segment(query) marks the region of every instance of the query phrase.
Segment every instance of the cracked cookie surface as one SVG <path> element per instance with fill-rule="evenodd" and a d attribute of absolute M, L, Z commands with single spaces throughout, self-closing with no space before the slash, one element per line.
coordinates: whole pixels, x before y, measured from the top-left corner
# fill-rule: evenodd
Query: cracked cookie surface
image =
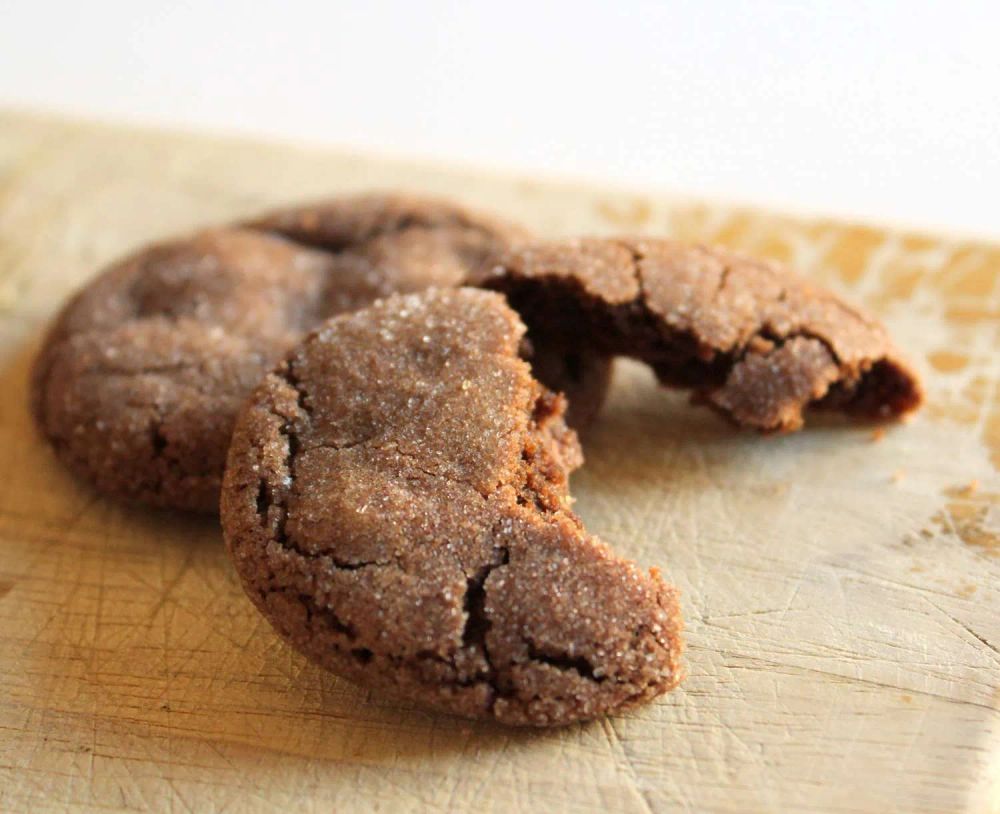
<path fill-rule="evenodd" d="M 276 213 L 254 224 L 209 230 L 188 238 L 148 247 L 105 271 L 67 303 L 50 330 L 33 370 L 32 400 L 37 422 L 64 462 L 105 494 L 155 505 L 216 512 L 225 454 L 238 407 L 263 374 L 308 330 L 331 315 L 363 307 L 389 293 L 421 290 L 431 285 L 456 286 L 487 254 L 525 235 L 522 229 L 441 201 L 399 195 L 367 195 Z"/>
<path fill-rule="evenodd" d="M 248 595 L 285 639 L 314 661 L 343 676 L 440 709 L 515 724 L 552 725 L 590 718 L 645 701 L 673 687 L 679 679 L 680 619 L 675 592 L 655 572 L 645 573 L 587 533 L 569 508 L 568 475 L 582 460 L 575 434 L 563 421 L 564 400 L 540 385 L 518 353 L 525 327 L 497 293 L 459 288 L 388 298 L 362 311 L 332 319 L 300 344 L 255 390 L 237 422 L 223 486 L 222 519 L 227 545 Z"/>
<path fill-rule="evenodd" d="M 708 404 L 738 424 L 766 431 L 791 431 L 800 428 L 806 407 L 833 408 L 865 418 L 890 418 L 917 409 L 923 399 L 919 380 L 899 355 L 882 325 L 869 315 L 777 265 L 721 249 L 654 239 L 586 239 L 516 246 L 474 278 L 476 284 L 505 292 L 531 329 L 598 352 L 629 356 L 648 362 L 664 385 L 692 389 L 694 400 Z"/>

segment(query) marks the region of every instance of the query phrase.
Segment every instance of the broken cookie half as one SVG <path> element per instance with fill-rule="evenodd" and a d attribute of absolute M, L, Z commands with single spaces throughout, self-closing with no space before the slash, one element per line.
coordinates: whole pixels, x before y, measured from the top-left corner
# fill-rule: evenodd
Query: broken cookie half
<path fill-rule="evenodd" d="M 650 364 L 663 384 L 692 389 L 695 400 L 712 406 L 738 424 L 766 431 L 792 431 L 801 427 L 806 407 L 834 408 L 859 417 L 881 419 L 901 416 L 918 408 L 923 398 L 920 381 L 896 350 L 883 326 L 869 315 L 777 265 L 721 249 L 654 239 L 584 239 L 525 245 L 511 249 L 475 279 L 476 284 L 504 292 L 535 335 L 559 337 L 559 341 L 598 353 L 630 356 Z"/>
<path fill-rule="evenodd" d="M 557 725 L 602 715 L 645 701 L 674 687 L 680 679 L 681 623 L 676 594 L 655 571 L 645 572 L 587 533 L 569 507 L 568 474 L 583 461 L 575 433 L 563 423 L 564 400 L 539 385 L 518 353 L 525 326 L 497 293 L 458 288 L 389 298 L 357 313 L 334 318 L 300 344 L 257 388 L 237 422 L 223 487 L 222 518 L 227 544 L 248 595 L 283 637 L 312 660 L 352 680 L 457 714 L 514 724 Z"/>

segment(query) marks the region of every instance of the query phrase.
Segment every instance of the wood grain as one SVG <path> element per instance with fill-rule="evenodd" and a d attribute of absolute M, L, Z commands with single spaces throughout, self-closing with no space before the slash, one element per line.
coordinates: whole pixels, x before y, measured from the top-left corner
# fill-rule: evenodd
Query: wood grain
<path fill-rule="evenodd" d="M 0 113 L 0 478 L 0 811 L 281 811 L 424 810 L 531 811 L 1000 811 L 1000 247 L 544 182 L 291 147 L 114 128 Z M 323 674 L 280 643 L 245 600 L 224 555 L 216 523 L 113 506 L 67 475 L 36 436 L 26 411 L 26 373 L 42 325 L 65 296 L 100 265 L 143 242 L 295 199 L 369 188 L 400 188 L 445 194 L 521 219 L 547 234 L 641 232 L 715 241 L 786 260 L 881 314 L 927 378 L 929 405 L 913 422 L 878 433 L 829 419 L 796 436 L 768 440 L 740 432 L 655 386 L 645 369 L 620 362 L 611 406 L 585 442 L 588 463 L 574 479 L 577 507 L 591 528 L 644 565 L 659 565 L 682 589 L 688 628 L 687 681 L 677 693 L 632 715 L 550 733 L 520 732 L 429 714 Z"/>

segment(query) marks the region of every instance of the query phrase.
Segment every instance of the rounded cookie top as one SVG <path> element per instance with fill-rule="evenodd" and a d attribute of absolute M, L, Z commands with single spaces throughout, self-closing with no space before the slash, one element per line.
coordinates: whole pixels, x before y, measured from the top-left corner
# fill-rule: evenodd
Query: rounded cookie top
<path fill-rule="evenodd" d="M 869 315 L 777 265 L 722 249 L 655 239 L 586 239 L 512 246 L 497 262 L 472 274 L 476 284 L 505 292 L 534 333 L 598 352 L 631 356 L 651 364 L 663 384 L 693 389 L 696 400 L 707 403 L 740 424 L 769 432 L 799 429 L 807 406 L 838 408 L 852 414 L 875 418 L 901 415 L 917 408 L 923 399 L 920 381 L 896 351 L 884 327 Z"/>
<path fill-rule="evenodd" d="M 464 208 L 447 201 L 403 194 L 364 194 L 281 209 L 248 222 L 245 227 L 283 237 L 299 245 L 335 254 L 346 275 L 368 284 L 369 302 L 379 296 L 420 291 L 430 286 L 451 287 L 463 284 L 470 273 L 505 245 L 527 240 L 530 236 L 525 229 L 496 217 Z"/>
<path fill-rule="evenodd" d="M 568 473 L 582 461 L 575 435 L 563 421 L 564 400 L 540 386 L 518 354 L 525 327 L 498 294 L 460 288 L 390 298 L 358 312 L 333 318 L 299 345 L 255 390 L 238 421 L 230 450 L 222 498 L 222 521 L 227 544 L 248 595 L 283 637 L 312 660 L 346 677 L 458 714 L 519 724 L 556 725 L 621 709 L 670 689 L 679 679 L 680 624 L 675 593 L 654 573 L 645 573 L 587 533 L 569 509 Z"/>
<path fill-rule="evenodd" d="M 401 196 L 361 196 L 274 214 L 254 224 L 205 231 L 192 237 L 151 246 L 109 268 L 75 296 L 61 312 L 49 332 L 34 367 L 32 403 L 38 422 L 63 461 L 107 495 L 156 505 L 216 512 L 225 455 L 238 406 L 263 374 L 304 333 L 330 315 L 360 308 L 393 291 L 418 291 L 430 285 L 459 285 L 474 264 L 523 233 L 519 228 L 441 201 Z M 285 235 L 280 223 L 300 223 Z"/>

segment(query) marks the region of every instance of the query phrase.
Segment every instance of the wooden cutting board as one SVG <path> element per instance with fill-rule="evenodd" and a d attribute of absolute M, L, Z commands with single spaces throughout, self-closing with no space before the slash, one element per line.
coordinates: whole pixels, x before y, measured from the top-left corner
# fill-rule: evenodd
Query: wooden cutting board
<path fill-rule="evenodd" d="M 0 555 L 0 811 L 269 811 L 472 810 L 479 812 L 590 811 L 999 811 L 1000 789 L 1000 246 L 441 167 L 289 147 L 72 123 L 0 113 Z M 628 716 L 552 732 L 516 731 L 428 713 L 324 674 L 282 644 L 244 598 L 227 561 L 216 522 L 113 506 L 65 473 L 35 433 L 26 410 L 26 373 L 42 325 L 68 293 L 101 265 L 144 242 L 297 199 L 371 188 L 397 188 L 443 194 L 502 212 L 549 234 L 638 232 L 717 242 L 784 260 L 881 314 L 926 378 L 930 403 L 914 421 L 879 432 L 826 419 L 795 436 L 767 439 L 741 432 L 656 386 L 641 366 L 619 362 L 612 402 L 585 444 L 588 463 L 573 479 L 578 509 L 591 529 L 644 565 L 657 565 L 681 587 L 688 631 L 687 680 L 677 692 Z"/>

